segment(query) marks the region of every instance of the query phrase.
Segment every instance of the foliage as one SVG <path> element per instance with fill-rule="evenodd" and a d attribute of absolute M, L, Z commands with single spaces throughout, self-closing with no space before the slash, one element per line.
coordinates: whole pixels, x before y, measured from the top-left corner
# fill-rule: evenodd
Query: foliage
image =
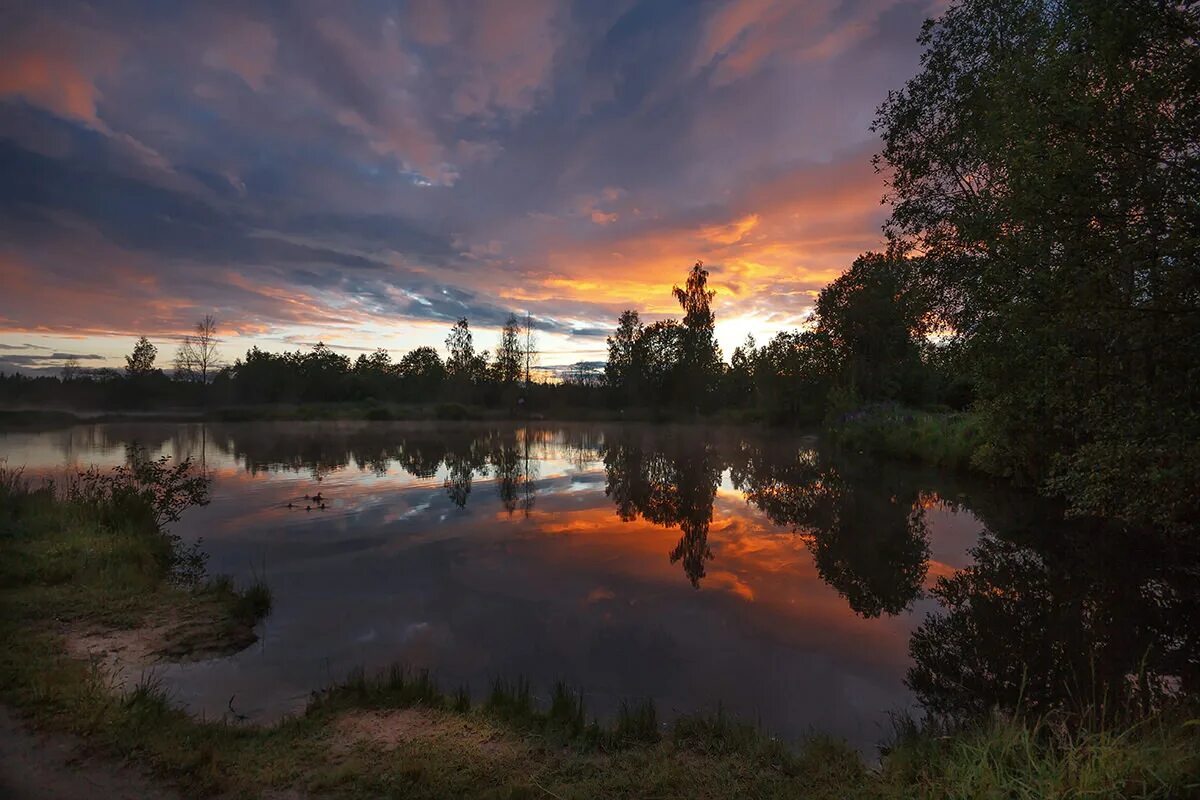
<path fill-rule="evenodd" d="M 963 0 L 924 28 L 922 71 L 882 104 L 875 125 L 884 140 L 879 162 L 890 176 L 893 211 L 886 227 L 897 246 L 921 251 L 916 270 L 938 298 L 938 317 L 957 337 L 977 388 L 986 439 L 981 452 L 991 470 L 1040 485 L 1066 499 L 1072 511 L 1180 533 L 1194 530 L 1200 511 L 1200 311 L 1200 220 L 1195 199 L 1200 192 L 1200 47 L 1200 5 L 1182 2 L 1034 1 Z"/>
<path fill-rule="evenodd" d="M 514 315 L 510 315 L 502 328 L 500 341 L 492 367 L 492 372 L 495 380 L 503 386 L 510 387 L 517 383 L 523 375 L 525 363 L 525 357 L 522 347 L 520 325 L 518 318 Z"/>
<path fill-rule="evenodd" d="M 869 252 L 857 258 L 848 270 L 822 290 L 817 300 L 814 316 L 817 331 L 829 351 L 830 364 L 836 371 L 839 384 L 866 402 L 899 399 L 912 403 L 922 400 L 925 368 L 922 359 L 922 349 L 930 330 L 928 316 L 930 301 L 917 282 L 919 260 L 905 258 L 896 253 L 881 254 Z"/>
<path fill-rule="evenodd" d="M 155 372 L 154 362 L 157 355 L 157 348 L 143 335 L 137 341 L 131 354 L 125 358 L 126 364 L 126 376 L 134 378 L 151 375 Z"/>
<path fill-rule="evenodd" d="M 703 268 L 703 263 L 698 261 L 691 269 L 684 287 L 674 286 L 673 295 L 684 312 L 680 337 L 680 351 L 676 366 L 681 394 L 675 399 L 694 408 L 707 408 L 722 375 L 722 358 L 714 336 L 715 318 L 710 306 L 716 292 L 707 288 L 708 271 Z"/>
<path fill-rule="evenodd" d="M 621 405 L 630 405 L 638 402 L 641 397 L 643 389 L 641 379 L 644 373 L 646 359 L 643 350 L 646 343 L 643 337 L 644 327 L 636 310 L 625 310 L 619 317 L 616 331 L 606 339 L 608 350 L 608 357 L 605 367 L 606 381 Z"/>
<path fill-rule="evenodd" d="M 831 433 L 840 446 L 852 451 L 863 451 L 898 459 L 953 469 L 970 469 L 976 460 L 982 439 L 982 429 L 978 415 L 969 412 L 937 413 L 888 404 L 879 404 L 856 409 L 836 417 L 831 424 Z"/>

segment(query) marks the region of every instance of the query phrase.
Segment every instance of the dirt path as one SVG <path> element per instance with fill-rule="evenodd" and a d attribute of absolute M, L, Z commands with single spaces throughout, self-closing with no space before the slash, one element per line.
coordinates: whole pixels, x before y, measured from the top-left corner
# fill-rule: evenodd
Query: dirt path
<path fill-rule="evenodd" d="M 8 708 L 0 707 L 0 800 L 137 800 L 179 800 L 180 794 L 155 783 L 133 766 L 88 756 L 76 738 L 66 735 L 31 732 Z"/>

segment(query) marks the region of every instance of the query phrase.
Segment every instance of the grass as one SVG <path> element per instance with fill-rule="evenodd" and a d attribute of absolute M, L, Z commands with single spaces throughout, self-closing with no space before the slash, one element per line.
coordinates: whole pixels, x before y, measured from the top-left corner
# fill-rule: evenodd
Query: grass
<path fill-rule="evenodd" d="M 832 437 L 840 446 L 852 450 L 873 453 L 899 459 L 920 462 L 939 467 L 963 470 L 973 467 L 973 457 L 981 441 L 980 425 L 976 416 L 968 412 L 936 412 L 916 410 L 894 405 L 879 405 L 844 414 L 829 426 Z"/>
<path fill-rule="evenodd" d="M 219 633 L 235 630 L 270 610 L 271 593 L 260 577 L 241 590 L 227 579 L 198 579 L 179 549 L 149 512 L 118 491 L 100 500 L 77 488 L 29 486 L 18 473 L 0 470 L 0 666 L 0 698 L 40 726 L 81 735 L 95 751 L 142 764 L 190 795 L 256 796 L 269 789 L 292 789 L 332 797 L 655 798 L 883 798 L 1186 797 L 1200 794 L 1200 724 L 1174 712 L 1118 727 L 1054 717 L 1031 720 L 997 716 L 952 732 L 909 726 L 874 767 L 841 742 L 817 735 L 787 744 L 719 711 L 663 722 L 651 701 L 628 702 L 608 721 L 589 716 L 584 695 L 560 681 L 541 699 L 526 679 L 496 680 L 478 704 L 465 687 L 443 692 L 431 674 L 396 666 L 374 675 L 359 670 L 335 686 L 317 691 L 305 713 L 272 726 L 247 725 L 234 718 L 199 721 L 175 707 L 153 674 L 128 687 L 116 687 L 98 665 L 67 656 L 61 632 L 74 623 L 132 628 L 164 610 L 205 616 Z M 387 743 L 346 739 L 346 720 L 405 708 L 421 730 Z"/>

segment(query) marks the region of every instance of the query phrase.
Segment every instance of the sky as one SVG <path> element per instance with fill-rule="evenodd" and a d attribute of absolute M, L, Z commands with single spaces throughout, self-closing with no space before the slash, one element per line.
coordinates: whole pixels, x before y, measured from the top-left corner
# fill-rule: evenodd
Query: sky
<path fill-rule="evenodd" d="M 634 308 L 648 320 L 681 315 L 670 292 L 698 259 L 709 269 L 718 337 L 726 355 L 751 332 L 759 341 L 803 323 L 819 290 L 862 252 L 881 246 L 884 183 L 870 164 L 879 142 L 868 128 L 879 103 L 918 69 L 920 25 L 940 10 L 939 0 L 554 0 L 168 3 L 161 0 L 7 3 L 0 38 L 0 371 L 57 369 L 72 355 L 85 367 L 119 366 L 139 334 L 156 343 L 164 367 L 182 336 L 207 313 L 217 317 L 226 361 L 254 346 L 277 351 L 324 342 L 350 356 L 382 346 L 395 356 L 422 344 L 441 349 L 453 320 L 468 317 L 479 348 L 492 348 L 510 312 L 534 317 L 544 367 L 605 358 L 605 341 L 622 309 Z"/>

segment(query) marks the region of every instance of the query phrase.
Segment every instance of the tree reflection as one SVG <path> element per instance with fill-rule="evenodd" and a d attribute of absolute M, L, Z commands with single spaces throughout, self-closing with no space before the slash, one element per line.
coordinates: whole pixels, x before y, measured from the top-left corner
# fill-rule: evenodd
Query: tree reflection
<path fill-rule="evenodd" d="M 626 522 L 640 517 L 652 523 L 666 527 L 679 527 L 682 533 L 678 542 L 668 555 L 671 563 L 681 563 L 690 582 L 696 588 L 705 574 L 705 562 L 713 557 L 708 542 L 708 534 L 713 515 L 713 505 L 723 466 L 714 446 L 695 437 L 685 441 L 671 440 L 665 448 L 648 449 L 634 437 L 622 437 L 606 447 L 604 458 L 606 474 L 606 493 L 616 504 L 618 516 Z"/>
<path fill-rule="evenodd" d="M 521 431 L 516 441 L 506 440 L 497 441 L 494 445 L 489 460 L 496 477 L 497 489 L 502 505 L 510 516 L 519 508 L 525 517 L 529 517 L 535 501 L 534 475 L 537 463 L 531 460 L 530 451 L 530 438 Z"/>
<path fill-rule="evenodd" d="M 906 679 L 929 712 L 954 716 L 978 714 L 994 707 L 1042 710 L 1067 703 L 1078 707 L 1149 710 L 1168 692 L 1200 690 L 1200 599 L 1194 570 L 1180 569 L 1181 564 L 1196 564 L 1196 553 L 1182 554 L 1179 546 L 1136 540 L 1114 531 L 1068 530 L 1034 536 L 987 534 L 973 550 L 974 564 L 938 581 L 932 592 L 945 606 L 945 611 L 930 616 L 911 637 L 910 650 L 915 662 Z"/>
<path fill-rule="evenodd" d="M 806 534 L 820 576 L 844 597 L 855 612 L 865 617 L 900 614 L 920 595 L 928 565 L 929 550 L 924 508 L 918 486 L 877 468 L 868 480 L 856 480 L 853 472 L 848 474 L 823 461 L 815 450 L 801 450 L 790 455 L 770 448 L 744 449 L 733 474 L 734 485 L 745 493 L 747 501 L 760 509 L 774 522 Z"/>

